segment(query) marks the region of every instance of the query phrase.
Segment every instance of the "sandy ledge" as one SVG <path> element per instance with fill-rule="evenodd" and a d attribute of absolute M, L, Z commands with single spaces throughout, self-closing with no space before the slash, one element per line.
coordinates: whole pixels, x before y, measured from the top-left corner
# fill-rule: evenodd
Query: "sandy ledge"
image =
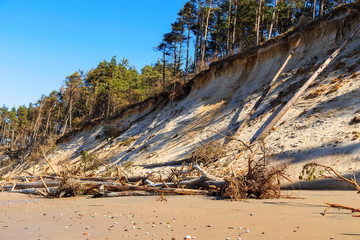
<path fill-rule="evenodd" d="M 282 193 L 297 198 L 293 199 L 259 200 L 248 200 L 237 202 L 224 201 L 206 197 L 184 196 L 166 196 L 167 202 L 158 201 L 159 196 L 143 197 L 132 197 L 97 199 L 83 197 L 51 200 L 19 194 L 0 193 L 0 239 L 165 239 L 183 239 L 185 235 L 190 235 L 196 239 L 279 239 L 360 239 L 359 218 L 352 218 L 350 211 L 330 209 L 325 217 L 320 214 L 326 207 L 324 201 L 342 204 L 354 207 L 360 207 L 360 198 L 355 191 L 287 191 Z"/>

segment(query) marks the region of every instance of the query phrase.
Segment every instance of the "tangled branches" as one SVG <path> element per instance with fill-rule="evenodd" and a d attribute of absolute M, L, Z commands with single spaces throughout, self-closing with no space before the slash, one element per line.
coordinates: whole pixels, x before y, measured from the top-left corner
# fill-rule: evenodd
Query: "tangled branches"
<path fill-rule="evenodd" d="M 239 176 L 227 178 L 224 186 L 221 190 L 221 198 L 229 198 L 236 201 L 241 199 L 252 198 L 262 199 L 267 198 L 279 198 L 281 195 L 280 182 L 280 178 L 284 177 L 284 174 L 286 167 L 285 165 L 280 167 L 270 167 L 266 164 L 260 163 L 260 161 L 255 161 L 251 170 Z"/>
<path fill-rule="evenodd" d="M 281 179 L 283 178 L 289 180 L 285 175 L 286 165 L 280 166 L 270 166 L 270 162 L 266 160 L 266 151 L 264 145 L 261 148 L 263 152 L 262 156 L 259 160 L 254 159 L 259 147 L 253 152 L 250 148 L 251 153 L 247 160 L 248 164 L 248 168 L 237 176 L 234 173 L 234 176 L 227 178 L 225 183 L 221 191 L 221 198 L 229 198 L 232 200 L 237 200 L 249 198 L 256 198 L 260 199 L 269 198 L 279 198 L 281 195 Z"/>

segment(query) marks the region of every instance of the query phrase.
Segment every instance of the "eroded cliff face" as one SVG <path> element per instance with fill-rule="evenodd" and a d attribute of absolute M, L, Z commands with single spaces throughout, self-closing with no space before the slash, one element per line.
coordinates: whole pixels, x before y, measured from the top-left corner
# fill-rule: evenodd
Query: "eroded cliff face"
<path fill-rule="evenodd" d="M 165 164 L 188 158 L 192 151 L 203 143 L 214 140 L 221 142 L 227 141 L 221 134 L 235 133 L 236 137 L 246 142 L 257 136 L 264 127 L 318 67 L 347 36 L 350 31 L 360 22 L 360 5 L 353 4 L 335 10 L 321 19 L 291 31 L 267 42 L 261 46 L 216 62 L 210 65 L 209 69 L 195 76 L 183 89 L 184 96 L 179 100 L 171 100 L 167 94 L 126 109 L 115 119 L 90 126 L 59 142 L 55 151 L 47 157 L 59 168 L 65 164 L 78 164 L 81 158 L 79 154 L 83 151 L 96 154 L 103 161 L 122 165 L 131 162 L 132 166 L 128 171 L 138 174 L 154 171 L 168 171 L 170 167 Z M 265 141 L 267 151 L 274 163 L 289 164 L 288 172 L 295 182 L 304 164 L 313 160 L 330 165 L 336 164 L 340 173 L 349 174 L 360 171 L 360 125 L 350 121 L 360 113 L 360 34 L 357 34 L 335 60 L 318 78 L 281 120 Z M 246 127 L 241 131 L 237 131 L 238 127 L 290 53 L 301 35 L 302 39 L 299 47 L 281 75 L 275 87 L 271 90 Z M 119 129 L 124 132 L 114 139 L 109 139 L 104 136 L 104 129 Z M 234 165 L 242 167 L 246 161 L 245 157 L 236 161 Z M 162 167 L 146 168 L 153 163 L 165 163 Z M 39 164 L 35 169 L 39 171 L 47 165 Z M 229 153 L 226 158 L 231 158 L 234 153 Z"/>

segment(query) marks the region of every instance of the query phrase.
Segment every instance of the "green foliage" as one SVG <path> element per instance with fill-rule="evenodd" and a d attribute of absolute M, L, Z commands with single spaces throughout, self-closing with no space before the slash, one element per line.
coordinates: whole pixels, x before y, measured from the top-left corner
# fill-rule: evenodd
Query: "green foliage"
<path fill-rule="evenodd" d="M 130 146 L 132 142 L 136 141 L 136 138 L 130 137 L 128 138 L 122 142 L 121 141 L 120 146 Z"/>
<path fill-rule="evenodd" d="M 125 171 L 129 171 L 130 168 L 134 166 L 134 162 L 132 161 L 128 161 L 126 162 L 121 166 L 123 167 Z"/>
<path fill-rule="evenodd" d="M 304 166 L 302 171 L 300 175 L 299 176 L 299 180 L 314 181 L 315 181 L 320 178 L 324 178 L 324 169 L 320 166 L 319 168 L 319 165 L 313 162 L 312 162 L 305 165 Z"/>
<path fill-rule="evenodd" d="M 98 159 L 97 155 L 90 153 L 89 153 L 86 151 L 82 151 L 81 154 L 81 158 L 80 169 L 81 167 L 84 173 L 85 173 L 88 171 L 94 171 L 99 169 L 100 163 Z"/>

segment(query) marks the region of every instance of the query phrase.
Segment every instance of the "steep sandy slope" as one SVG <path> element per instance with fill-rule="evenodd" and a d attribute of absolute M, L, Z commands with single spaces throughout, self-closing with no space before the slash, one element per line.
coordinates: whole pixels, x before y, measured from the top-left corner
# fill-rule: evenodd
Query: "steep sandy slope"
<path fill-rule="evenodd" d="M 234 135 L 246 142 L 258 135 L 260 131 L 303 83 L 346 37 L 351 30 L 360 22 L 360 6 L 355 4 L 337 9 L 318 21 L 309 23 L 301 29 L 296 29 L 268 42 L 261 46 L 212 64 L 209 69 L 199 74 L 188 84 L 187 89 L 191 88 L 190 92 L 179 101 L 171 100 L 166 96 L 161 96 L 127 110 L 117 119 L 85 128 L 75 135 L 62 140 L 54 153 L 48 156 L 59 167 L 66 163 L 79 163 L 81 150 L 97 154 L 99 158 L 115 164 L 134 165 L 129 169 L 135 174 L 161 170 L 168 171 L 170 167 L 146 168 L 147 164 L 164 163 L 185 159 L 202 143 L 213 140 L 224 141 L 224 137 L 212 131 L 217 131 L 224 134 L 234 133 L 257 100 L 263 89 L 269 83 L 291 51 L 299 37 L 303 36 L 302 42 L 284 71 L 275 87 L 268 95 L 257 111 L 247 127 Z M 343 174 L 352 174 L 360 171 L 360 138 L 356 138 L 360 132 L 360 124 L 352 124 L 351 120 L 360 113 L 360 35 L 358 33 L 335 60 L 286 114 L 266 140 L 267 151 L 274 163 L 289 164 L 288 171 L 296 181 L 304 163 L 316 161 L 330 165 L 336 164 L 339 171 Z M 109 126 L 128 129 L 115 139 L 108 140 L 103 136 L 104 128 Z M 243 165 L 246 159 L 240 159 L 234 165 Z M 46 165 L 38 165 L 38 169 Z M 234 154 L 229 152 L 229 158 Z"/>

